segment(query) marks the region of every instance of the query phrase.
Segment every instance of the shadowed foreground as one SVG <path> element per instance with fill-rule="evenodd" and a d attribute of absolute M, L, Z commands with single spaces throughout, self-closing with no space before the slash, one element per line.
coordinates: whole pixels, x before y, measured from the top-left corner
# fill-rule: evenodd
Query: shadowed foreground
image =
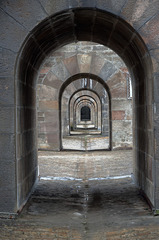
<path fill-rule="evenodd" d="M 112 179 L 96 180 L 88 180 L 89 171 L 85 171 L 84 179 L 81 174 L 81 180 L 70 180 L 66 179 L 60 180 L 40 180 L 35 190 L 25 208 L 17 219 L 6 220 L 2 219 L 0 221 L 1 226 L 0 231 L 0 239 L 14 239 L 18 240 L 23 239 L 32 239 L 77 240 L 107 240 L 131 239 L 135 240 L 142 239 L 147 240 L 159 238 L 159 218 L 154 216 L 153 215 L 147 204 L 133 183 L 131 177 L 127 177 L 121 176 L 116 179 L 110 178 Z M 44 167 L 46 177 L 50 174 Z M 68 153 L 64 156 L 68 155 L 70 161 L 70 155 Z M 75 169 L 71 166 L 70 164 L 70 169 Z M 124 174 L 127 173 L 125 169 Z"/>

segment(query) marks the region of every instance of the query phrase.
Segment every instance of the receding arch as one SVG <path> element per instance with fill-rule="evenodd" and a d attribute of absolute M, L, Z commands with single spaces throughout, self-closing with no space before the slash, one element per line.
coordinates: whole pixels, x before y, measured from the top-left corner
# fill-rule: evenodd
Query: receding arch
<path fill-rule="evenodd" d="M 100 114 L 102 110 L 101 101 L 97 93 L 97 98 L 96 100 L 94 96 L 91 96 L 91 100 L 92 99 L 94 103 L 93 103 L 97 113 L 99 113 L 96 115 L 98 115 L 96 120 L 95 125 L 96 128 L 101 130 L 102 119 L 101 118 Z M 90 95 L 89 94 L 85 94 L 81 96 L 79 96 L 77 97 L 73 104 L 73 110 L 76 106 L 75 105 L 79 103 L 77 102 L 81 100 L 79 99 L 88 98 L 86 99 L 90 98 Z M 71 97 L 69 101 L 69 118 L 71 122 L 71 103 L 73 98 L 76 94 L 80 92 L 81 91 L 76 91 L 76 93 L 74 93 Z M 94 94 L 96 93 L 92 91 L 91 91 L 90 92 Z M 90 91 L 86 90 L 84 90 L 88 92 Z M 82 89 L 81 92 L 84 92 Z"/>
<path fill-rule="evenodd" d="M 151 178 L 148 173 L 148 169 L 145 164 L 152 166 L 151 160 L 154 159 L 154 139 L 152 115 L 152 105 L 153 95 L 151 89 L 153 84 L 149 82 L 153 79 L 152 73 L 151 60 L 149 53 L 145 44 L 137 32 L 125 21 L 118 16 L 107 12 L 92 8 L 81 9 L 70 9 L 49 17 L 36 26 L 29 34 L 21 49 L 17 61 L 16 84 L 16 113 L 17 119 L 16 123 L 17 147 L 16 156 L 18 167 L 22 171 L 17 173 L 17 207 L 19 210 L 26 200 L 36 180 L 37 173 L 36 152 L 36 79 L 39 67 L 44 59 L 50 52 L 68 43 L 85 40 L 99 43 L 109 47 L 117 53 L 125 62 L 131 74 L 133 82 L 134 106 L 134 130 L 135 168 L 135 172 L 136 180 L 141 188 L 147 196 L 154 207 L 159 206 L 156 202 L 156 180 Z M 32 168 L 31 172 L 24 169 L 25 163 L 29 161 Z M 63 87 L 67 84 L 66 80 Z M 151 119 L 146 122 L 145 119 Z M 151 85 L 150 89 L 147 85 Z"/>
<path fill-rule="evenodd" d="M 100 77 L 93 74 L 83 73 L 79 73 L 81 74 L 77 74 L 67 79 L 63 84 L 60 89 L 59 98 L 59 119 L 61 119 L 61 103 L 62 95 L 64 91 L 67 87 L 69 85 L 73 82 L 79 79 L 91 79 L 95 81 L 100 84 L 101 84 L 102 88 L 105 89 L 106 93 L 108 97 L 108 129 L 104 127 L 107 125 L 105 122 L 107 122 L 107 120 L 106 118 L 104 123 L 103 116 L 102 118 L 101 116 L 101 122 L 102 128 L 101 126 L 101 131 L 103 134 L 104 136 L 108 131 L 109 140 L 109 147 L 108 147 L 111 151 L 112 147 L 112 130 L 111 111 L 111 95 L 110 90 L 107 84 Z M 72 99 L 74 95 L 83 90 L 88 90 L 93 93 L 98 97 L 100 101 L 100 105 L 102 106 L 102 100 L 100 94 L 96 91 L 92 89 L 85 87 L 81 88 L 80 88 L 74 92 L 73 93 L 70 98 L 68 105 L 69 106 L 70 106 L 70 102 Z M 101 109 L 103 115 L 105 114 L 104 107 L 102 108 Z M 60 131 L 60 139 L 62 139 L 62 131 Z M 61 130 L 62 129 L 62 125 L 60 121 Z M 103 101 L 107 101 L 105 97 L 105 100 Z M 61 144 L 61 148 L 62 150 L 62 146 Z M 69 118 L 70 120 L 70 115 Z M 106 107 L 106 104 L 105 105 Z"/>
<path fill-rule="evenodd" d="M 80 124 L 79 127 L 80 127 L 83 120 L 84 112 L 80 112 L 83 111 L 82 109 L 84 106 L 89 108 L 90 109 L 86 109 L 87 113 L 89 117 L 87 119 L 89 120 L 86 120 L 86 117 L 84 121 L 89 121 L 90 124 L 93 124 L 93 128 L 97 128 L 98 118 L 98 109 L 100 109 L 96 100 L 90 96 L 88 95 L 81 95 L 83 96 L 79 96 L 78 99 L 75 100 L 73 104 L 73 116 L 75 117 L 73 121 L 76 125 L 75 126 L 76 129 L 79 126 L 77 124 Z M 69 106 L 70 108 L 72 107 L 70 106 Z M 70 104 L 71 106 L 71 103 Z"/>
<path fill-rule="evenodd" d="M 87 116 L 84 117 L 85 113 L 87 115 L 88 113 L 89 119 L 90 120 L 92 119 L 91 114 L 91 105 L 95 110 L 95 102 L 91 100 L 93 99 L 90 97 L 87 98 L 83 98 L 78 102 L 76 103 L 75 101 L 74 106 L 74 110 L 76 113 L 79 108 L 80 112 L 80 116 L 81 116 L 81 112 L 82 110 L 82 114 L 86 122 L 86 118 L 85 117 Z M 81 110 L 81 108 L 85 107 L 83 106 L 88 106 L 89 109 Z M 81 120 L 81 117 L 80 118 Z"/>
<path fill-rule="evenodd" d="M 83 106 L 82 106 L 80 110 L 81 110 L 81 121 L 90 121 L 91 119 L 91 110 L 89 106 L 85 105 Z"/>

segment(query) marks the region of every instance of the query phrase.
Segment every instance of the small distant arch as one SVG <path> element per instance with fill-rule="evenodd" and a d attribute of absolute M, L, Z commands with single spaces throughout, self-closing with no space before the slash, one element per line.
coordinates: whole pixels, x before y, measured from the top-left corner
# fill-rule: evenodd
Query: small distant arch
<path fill-rule="evenodd" d="M 91 119 L 91 111 L 89 107 L 87 106 L 83 106 L 81 109 L 81 121 L 90 121 Z"/>

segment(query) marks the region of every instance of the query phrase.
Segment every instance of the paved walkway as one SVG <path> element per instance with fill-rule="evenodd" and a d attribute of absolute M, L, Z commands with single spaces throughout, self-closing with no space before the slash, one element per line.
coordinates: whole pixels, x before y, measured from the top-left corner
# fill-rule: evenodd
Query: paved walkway
<path fill-rule="evenodd" d="M 105 136 L 99 135 L 93 135 L 89 134 L 91 135 L 73 135 L 62 138 L 62 145 L 63 149 L 70 150 L 81 150 L 85 151 L 90 150 L 104 150 L 109 149 L 109 138 Z"/>
<path fill-rule="evenodd" d="M 41 152 L 39 160 L 41 178 L 50 176 L 55 177 L 63 175 L 62 180 L 40 180 L 35 190 L 26 206 L 23 210 L 21 214 L 17 219 L 8 220 L 0 219 L 0 239 L 17 240 L 33 239 L 74 240 L 119 240 L 123 239 L 128 240 L 159 240 L 159 217 L 155 217 L 133 183 L 131 177 L 114 179 L 115 175 L 121 176 L 131 174 L 131 165 L 127 172 L 126 165 L 131 160 L 127 158 L 131 152 L 124 154 L 120 151 L 112 153 L 99 152 L 91 153 L 76 154 L 72 152 L 54 153 L 51 152 L 47 153 Z M 104 174 L 103 167 L 105 170 L 104 162 L 111 171 Z M 90 180 L 96 177 L 102 176 L 97 180 Z M 82 168 L 76 167 L 81 162 Z M 97 169 L 97 162 L 101 167 Z M 72 177 L 75 180 L 68 180 Z M 61 165 L 65 162 L 65 167 Z M 92 167 L 88 167 L 90 162 Z M 86 167 L 83 175 L 84 166 Z M 107 154 L 107 160 L 104 160 Z M 56 155 L 55 159 L 51 157 Z"/>
<path fill-rule="evenodd" d="M 109 177 L 118 176 L 130 175 L 133 171 L 132 167 L 133 163 L 132 151 L 128 150 L 123 151 L 103 151 L 83 152 L 75 151 L 65 152 L 67 151 L 59 152 L 55 152 L 43 151 L 39 152 L 39 168 L 40 176 L 43 177 L 49 176 L 65 178 L 71 178 L 87 180 L 91 178 L 105 178 Z"/>

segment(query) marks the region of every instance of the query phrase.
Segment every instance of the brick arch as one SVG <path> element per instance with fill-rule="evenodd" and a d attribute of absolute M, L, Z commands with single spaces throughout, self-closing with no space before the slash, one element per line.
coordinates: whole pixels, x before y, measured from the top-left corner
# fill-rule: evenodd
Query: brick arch
<path fill-rule="evenodd" d="M 56 49 L 68 43 L 76 41 L 93 41 L 108 46 L 116 52 L 123 59 L 130 71 L 134 85 L 133 87 L 135 106 L 134 104 L 135 121 L 134 130 L 136 166 L 135 171 L 136 180 L 154 207 L 159 207 L 158 203 L 153 199 L 157 199 L 155 192 L 155 182 L 144 163 L 146 162 L 147 166 L 152 166 L 153 150 L 150 146 L 150 141 L 153 142 L 152 121 L 152 102 L 153 98 L 152 91 L 152 86 L 147 86 L 152 79 L 151 59 L 148 50 L 142 39 L 132 26 L 118 16 L 108 12 L 93 8 L 81 9 L 83 8 L 76 9 L 76 8 L 50 16 L 35 27 L 22 46 L 17 63 L 17 91 L 18 95 L 17 100 L 17 110 L 18 114 L 17 121 L 17 126 L 20 126 L 19 134 L 22 139 L 22 144 L 17 137 L 17 145 L 20 153 L 24 147 L 23 156 L 20 155 L 18 162 L 21 173 L 17 172 L 18 177 L 17 186 L 17 209 L 19 209 L 25 202 L 36 179 L 37 172 L 36 155 L 36 144 L 34 144 L 36 136 L 35 113 L 36 79 L 38 70 L 43 60 L 49 54 L 51 50 Z M 31 171 L 24 171 L 24 167 L 29 158 L 31 167 Z M 21 122 L 24 122 L 22 127 Z M 146 122 L 145 119 L 150 120 Z"/>

